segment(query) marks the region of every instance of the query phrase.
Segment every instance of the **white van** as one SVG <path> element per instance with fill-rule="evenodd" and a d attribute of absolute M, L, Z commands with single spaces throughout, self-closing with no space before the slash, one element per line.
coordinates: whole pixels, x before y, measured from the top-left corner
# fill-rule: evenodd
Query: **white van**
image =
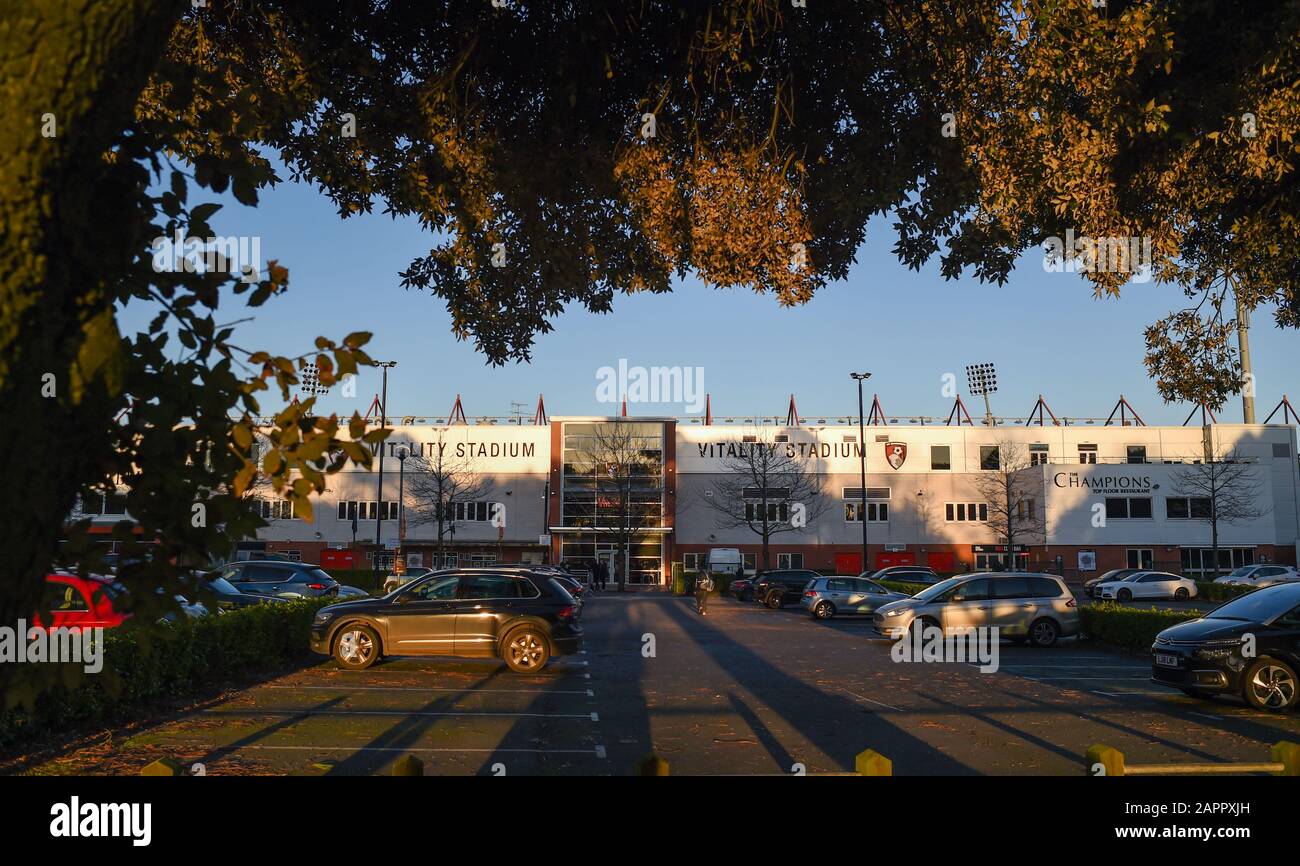
<path fill-rule="evenodd" d="M 711 548 L 708 554 L 705 566 L 711 574 L 720 575 L 736 576 L 743 571 L 743 558 L 738 548 Z"/>

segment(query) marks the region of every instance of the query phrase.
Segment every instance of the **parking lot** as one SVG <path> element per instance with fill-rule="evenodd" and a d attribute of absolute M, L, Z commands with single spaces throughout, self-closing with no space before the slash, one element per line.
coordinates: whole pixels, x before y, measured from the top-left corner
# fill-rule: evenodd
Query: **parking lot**
<path fill-rule="evenodd" d="M 58 761 L 61 772 L 121 772 L 162 757 L 203 764 L 206 773 L 382 774 L 404 753 L 421 757 L 429 774 L 533 775 L 626 774 L 652 750 L 667 759 L 675 774 L 756 774 L 851 770 L 854 754 L 870 747 L 894 760 L 894 774 L 1079 774 L 1085 748 L 1099 740 L 1123 750 L 1131 762 L 1260 760 L 1277 739 L 1300 739 L 1300 714 L 1273 716 L 1226 699 L 1199 701 L 1149 682 L 1147 660 L 1068 640 L 1048 650 L 1002 644 L 999 671 L 987 674 L 968 664 L 896 663 L 866 618 L 815 622 L 795 607 L 777 611 L 728 599 L 714 601 L 707 619 L 697 616 L 690 600 L 663 595 L 611 594 L 594 597 L 585 610 L 586 650 L 582 655 L 558 659 L 537 675 L 517 675 L 490 661 L 391 659 L 360 673 L 340 670 L 328 660 L 225 696 L 103 748 Z"/>

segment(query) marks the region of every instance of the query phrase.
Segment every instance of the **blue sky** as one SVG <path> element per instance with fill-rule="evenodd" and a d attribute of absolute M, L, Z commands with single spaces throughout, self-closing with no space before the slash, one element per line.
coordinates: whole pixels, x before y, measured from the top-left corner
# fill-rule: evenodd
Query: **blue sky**
<path fill-rule="evenodd" d="M 469 416 L 509 416 L 516 401 L 530 417 L 541 392 L 551 415 L 616 414 L 619 408 L 597 401 L 597 370 L 604 365 L 699 367 L 716 416 L 784 415 L 792 392 L 804 417 L 857 415 L 856 392 L 849 370 L 871 370 L 866 399 L 876 392 L 889 414 L 947 417 L 953 401 L 942 394 L 943 374 L 953 373 L 973 416 L 982 414 L 982 403 L 965 395 L 965 364 L 996 363 L 1000 390 L 992 397 L 995 415 L 1024 417 L 1041 392 L 1058 416 L 1107 416 L 1122 392 L 1147 423 L 1181 424 L 1191 407 L 1163 404 L 1143 365 L 1143 327 L 1185 301 L 1177 287 L 1130 284 L 1121 299 L 1094 300 L 1089 285 L 1078 275 L 1044 273 L 1039 253 L 1026 255 L 1006 286 L 982 284 L 972 278 L 944 281 L 933 264 L 919 273 L 906 270 L 891 254 L 893 234 L 887 219 L 875 220 L 848 280 L 828 286 L 803 308 L 780 308 L 772 297 L 741 290 L 714 290 L 689 279 L 672 294 L 616 298 L 612 314 L 596 315 L 574 308 L 554 320 L 555 331 L 538 337 L 531 362 L 491 368 L 471 345 L 452 338 L 443 302 L 428 293 L 401 289 L 398 273 L 432 244 L 415 221 L 372 215 L 340 220 L 328 199 L 307 185 L 286 181 L 263 193 L 256 209 L 220 196 L 225 206 L 209 223 L 219 235 L 260 235 L 262 259 L 275 259 L 290 269 L 290 291 L 253 312 L 224 299 L 219 322 L 255 315 L 237 331 L 239 345 L 294 355 L 309 349 L 316 335 L 338 338 L 354 330 L 372 331 L 371 356 L 399 362 L 389 377 L 389 415 L 445 416 L 459 392 Z M 1269 314 L 1256 314 L 1251 334 L 1260 421 L 1286 391 L 1300 398 L 1300 333 L 1278 330 Z M 334 392 L 318 401 L 322 411 L 363 412 L 379 388 L 379 371 L 364 370 L 352 400 Z M 645 404 L 629 407 L 630 414 L 687 414 L 683 405 Z M 149 313 L 133 306 L 124 314 L 124 327 L 143 327 Z M 1241 421 L 1240 398 L 1231 398 L 1219 420 Z"/>

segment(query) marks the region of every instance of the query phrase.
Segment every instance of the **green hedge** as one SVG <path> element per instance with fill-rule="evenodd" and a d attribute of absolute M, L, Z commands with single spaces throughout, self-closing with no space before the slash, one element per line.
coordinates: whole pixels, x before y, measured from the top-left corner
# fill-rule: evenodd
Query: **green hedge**
<path fill-rule="evenodd" d="M 1220 584 L 1208 581 L 1196 581 L 1197 591 L 1197 598 L 1204 601 L 1217 602 L 1226 601 L 1253 590 L 1255 587 Z"/>
<path fill-rule="evenodd" d="M 927 588 L 927 584 L 910 583 L 894 581 L 880 581 L 880 584 L 886 588 L 896 592 L 900 592 L 912 596 Z"/>
<path fill-rule="evenodd" d="M 0 748 L 40 735 L 108 724 L 126 718 L 131 712 L 162 698 L 185 698 L 219 681 L 244 677 L 250 673 L 279 667 L 307 655 L 311 623 L 317 610 L 335 599 L 311 599 L 282 604 L 259 605 L 225 613 L 163 625 L 135 627 L 128 625 L 104 632 L 103 669 L 97 674 L 85 674 L 80 664 L 66 664 L 62 684 L 50 685 L 53 665 L 16 666 L 35 669 L 13 673 L 34 675 L 24 689 L 33 694 L 39 684 L 45 686 L 27 709 L 20 706 L 0 708 Z M 14 682 L 10 698 L 22 699 L 24 683 Z"/>
<path fill-rule="evenodd" d="M 1157 609 L 1142 609 L 1130 607 L 1108 601 L 1080 607 L 1081 632 L 1084 639 L 1093 640 L 1121 648 L 1135 650 L 1148 650 L 1158 633 L 1172 625 L 1201 617 L 1201 612 L 1187 610 Z"/>

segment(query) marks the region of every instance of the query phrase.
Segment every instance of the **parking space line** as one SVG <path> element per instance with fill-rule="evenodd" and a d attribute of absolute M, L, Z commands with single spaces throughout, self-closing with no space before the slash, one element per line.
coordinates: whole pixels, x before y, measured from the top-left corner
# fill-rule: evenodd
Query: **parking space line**
<path fill-rule="evenodd" d="M 352 710 L 268 709 L 258 707 L 246 711 L 214 710 L 203 710 L 202 714 L 213 716 L 257 716 L 261 715 L 308 716 L 323 715 L 346 716 L 468 717 L 552 718 L 557 719 L 569 718 L 595 721 L 594 713 L 561 714 L 517 712 L 467 712 L 447 711 L 443 712 L 392 710 Z"/>
<path fill-rule="evenodd" d="M 1066 681 L 1070 682 L 1091 681 L 1144 681 L 1149 680 L 1149 677 L 1127 677 L 1113 676 L 1093 677 L 1071 676 L 1047 677 L 1024 676 L 1012 674 L 1033 681 Z"/>
<path fill-rule="evenodd" d="M 559 695 L 567 694 L 592 696 L 592 690 L 507 689 L 481 689 L 468 686 L 462 688 L 444 687 L 382 686 L 276 685 L 266 685 L 261 688 L 280 690 L 296 690 L 355 691 L 379 691 L 446 692 L 464 692 L 466 696 L 482 693 L 550 694 Z"/>
<path fill-rule="evenodd" d="M 1221 716 L 1219 716 L 1192 711 L 1188 711 L 1190 715 L 1192 715 L 1217 721 L 1223 720 Z"/>
<path fill-rule="evenodd" d="M 846 689 L 841 690 L 854 697 L 864 701 L 896 711 L 901 712 L 903 711 L 899 708 L 866 697 Z"/>
<path fill-rule="evenodd" d="M 314 746 L 247 744 L 246 745 L 202 747 L 207 751 L 218 752 L 236 752 L 246 750 L 315 751 L 384 752 L 464 753 L 518 753 L 541 754 L 588 754 L 602 759 L 606 757 L 604 746 L 597 746 L 587 749 L 542 749 L 520 748 L 398 747 L 352 746 Z"/>

